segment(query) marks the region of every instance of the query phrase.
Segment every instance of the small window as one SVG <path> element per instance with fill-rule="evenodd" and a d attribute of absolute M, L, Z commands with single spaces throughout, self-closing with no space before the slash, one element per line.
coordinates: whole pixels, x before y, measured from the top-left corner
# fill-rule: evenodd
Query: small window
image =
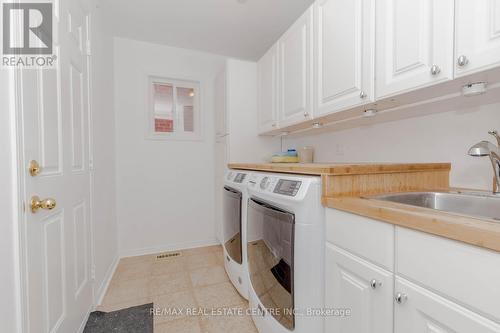
<path fill-rule="evenodd" d="M 149 84 L 150 96 L 148 124 L 148 134 L 150 138 L 155 139 L 199 140 L 201 137 L 201 120 L 199 97 L 200 91 L 198 82 L 176 80 L 154 77 L 150 77 Z"/>

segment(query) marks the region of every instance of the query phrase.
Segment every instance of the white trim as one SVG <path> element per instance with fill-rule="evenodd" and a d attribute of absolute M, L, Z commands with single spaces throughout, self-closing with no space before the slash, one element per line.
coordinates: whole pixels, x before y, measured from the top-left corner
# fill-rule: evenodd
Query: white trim
<path fill-rule="evenodd" d="M 86 43 L 87 51 L 86 55 L 87 67 L 87 101 L 88 111 L 87 115 L 88 121 L 88 153 L 89 187 L 89 214 L 88 218 L 89 226 L 89 238 L 88 243 L 90 247 L 89 251 L 90 256 L 88 265 L 90 270 L 90 275 L 92 294 L 92 300 L 94 305 L 96 301 L 95 261 L 95 248 L 94 225 L 95 220 L 94 217 L 95 183 L 94 152 L 94 142 L 93 106 L 94 102 L 93 94 L 93 87 L 92 64 L 93 58 L 90 51 L 91 36 L 92 30 L 92 12 L 89 13 L 86 19 L 87 27 L 86 37 L 87 37 Z"/>
<path fill-rule="evenodd" d="M 19 280 L 21 316 L 21 332 L 26 332 L 30 331 L 29 312 L 28 285 L 27 276 L 28 278 L 27 241 L 27 216 L 24 210 L 24 198 L 26 197 L 25 180 L 25 173 L 19 171 L 24 169 L 24 163 L 25 159 L 24 152 L 24 136 L 22 92 L 22 69 L 13 69 L 13 106 L 14 116 L 13 114 L 15 132 L 13 134 L 15 141 L 15 174 L 17 195 L 15 196 L 16 202 L 15 216 L 13 217 L 17 220 L 18 242 L 18 250 Z"/>
<path fill-rule="evenodd" d="M 92 304 L 86 312 L 86 316 L 85 314 L 84 319 L 79 328 L 77 332 L 78 333 L 82 333 L 84 330 L 88 321 L 90 314 L 93 310 L 94 308 Z"/>
<path fill-rule="evenodd" d="M 109 266 L 107 271 L 104 277 L 103 281 L 95 294 L 95 307 L 99 305 L 101 305 L 107 290 L 114 274 L 117 268 L 118 264 L 120 260 L 120 258 L 117 254 L 114 259 L 111 265 Z"/>
<path fill-rule="evenodd" d="M 17 85 L 20 73 L 18 69 L 9 69 L 9 104 L 9 118 L 11 131 L 10 135 L 11 145 L 11 159 L 12 193 L 12 223 L 14 223 L 13 231 L 15 236 L 17 236 L 14 240 L 14 249 L 16 292 L 17 296 L 16 301 L 13 305 L 16 309 L 17 317 L 15 318 L 16 322 L 17 332 L 26 332 L 28 325 L 26 310 L 27 308 L 26 287 L 26 271 L 22 269 L 26 266 L 25 253 L 25 238 L 24 229 L 25 223 L 21 223 L 23 218 L 24 182 L 23 173 L 21 172 L 23 164 L 23 153 L 21 149 L 22 143 L 22 127 L 21 116 L 18 111 L 20 99 L 19 92 Z"/>
<path fill-rule="evenodd" d="M 126 250 L 120 251 L 120 258 L 130 257 L 144 255 L 154 254 L 168 251 L 172 251 L 188 249 L 209 246 L 216 245 L 220 245 L 220 242 L 215 238 L 205 240 L 188 242 L 176 243 L 160 246 Z"/>

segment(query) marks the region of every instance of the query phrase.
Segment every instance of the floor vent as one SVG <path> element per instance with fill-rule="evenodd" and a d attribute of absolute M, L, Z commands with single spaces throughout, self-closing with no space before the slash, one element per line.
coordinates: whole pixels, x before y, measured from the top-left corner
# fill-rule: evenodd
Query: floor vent
<path fill-rule="evenodd" d="M 167 252 L 169 253 L 164 253 L 156 255 L 156 260 L 163 260 L 176 257 L 180 257 L 181 256 L 181 252 Z"/>

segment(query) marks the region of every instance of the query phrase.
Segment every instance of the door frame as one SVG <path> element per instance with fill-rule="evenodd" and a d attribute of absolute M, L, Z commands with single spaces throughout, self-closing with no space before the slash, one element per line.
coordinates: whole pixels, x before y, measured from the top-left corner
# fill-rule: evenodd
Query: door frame
<path fill-rule="evenodd" d="M 16 262 L 17 268 L 15 273 L 18 284 L 18 306 L 20 314 L 19 332 L 23 333 L 28 332 L 29 322 L 27 284 L 28 267 L 27 250 L 28 246 L 27 241 L 27 222 L 28 212 L 26 198 L 26 181 L 27 159 L 24 155 L 25 147 L 24 138 L 21 77 L 22 69 L 14 68 L 10 75 L 10 81 L 13 86 L 12 93 L 12 107 L 13 119 L 11 123 L 15 124 L 13 134 L 13 151 L 16 153 L 15 160 L 16 169 L 12 171 L 16 179 L 15 186 L 17 194 L 13 201 L 16 207 L 17 207 L 13 213 L 13 220 L 17 222 L 17 251 L 18 257 Z M 93 164 L 94 158 L 93 152 L 94 152 L 93 146 L 94 140 L 92 119 L 92 93 L 91 89 L 93 80 L 91 73 L 91 68 L 92 58 L 90 50 L 92 17 L 91 8 L 87 1 L 82 0 L 88 10 L 87 25 L 88 31 L 86 45 L 87 76 L 88 100 L 88 138 L 89 168 L 89 195 L 90 199 L 89 208 L 89 236 L 91 277 L 93 309 L 96 305 L 95 290 L 95 259 L 94 236 L 94 168 Z M 12 0 L 12 2 L 21 3 L 21 0 Z"/>

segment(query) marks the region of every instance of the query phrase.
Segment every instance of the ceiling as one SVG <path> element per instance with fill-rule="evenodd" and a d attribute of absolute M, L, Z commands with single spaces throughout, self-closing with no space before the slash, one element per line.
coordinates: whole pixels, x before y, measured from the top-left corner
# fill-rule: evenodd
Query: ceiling
<path fill-rule="evenodd" d="M 185 48 L 194 49 L 241 59 L 257 60 L 305 10 L 315 0 L 140 0 L 102 0 L 101 5 L 106 11 L 112 31 L 115 36 Z"/>

